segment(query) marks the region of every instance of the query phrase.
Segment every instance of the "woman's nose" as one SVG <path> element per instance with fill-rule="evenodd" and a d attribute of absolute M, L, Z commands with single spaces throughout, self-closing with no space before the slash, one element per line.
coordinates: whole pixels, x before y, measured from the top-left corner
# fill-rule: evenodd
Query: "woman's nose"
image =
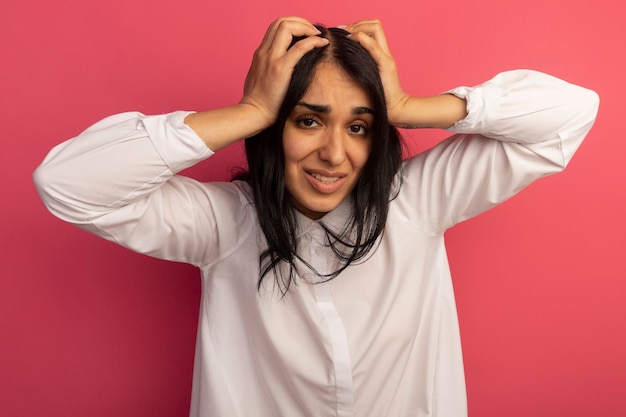
<path fill-rule="evenodd" d="M 324 141 L 319 150 L 319 158 L 334 166 L 340 165 L 346 158 L 344 142 L 344 132 L 340 129 L 332 129 L 326 136 Z"/>

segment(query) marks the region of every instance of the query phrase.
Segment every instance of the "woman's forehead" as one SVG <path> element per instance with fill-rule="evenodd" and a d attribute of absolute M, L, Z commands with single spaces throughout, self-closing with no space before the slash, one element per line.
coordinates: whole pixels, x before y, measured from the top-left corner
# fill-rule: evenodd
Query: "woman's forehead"
<path fill-rule="evenodd" d="M 312 80 L 301 100 L 307 103 L 317 105 L 343 105 L 350 104 L 350 107 L 356 107 L 371 108 L 372 105 L 369 93 L 359 84 L 341 67 L 331 62 L 323 62 L 318 65 Z"/>

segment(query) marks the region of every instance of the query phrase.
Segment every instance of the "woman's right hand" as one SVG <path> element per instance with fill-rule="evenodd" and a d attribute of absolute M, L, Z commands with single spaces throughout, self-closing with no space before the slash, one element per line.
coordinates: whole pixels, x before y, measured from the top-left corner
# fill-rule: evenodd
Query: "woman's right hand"
<path fill-rule="evenodd" d="M 294 67 L 306 53 L 317 47 L 322 47 L 328 44 L 328 40 L 318 36 L 319 30 L 305 19 L 297 17 L 282 17 L 273 22 L 268 29 L 260 45 L 255 52 L 244 86 L 244 96 L 237 105 L 201 112 L 189 114 L 184 121 L 206 144 L 211 150 L 216 151 L 240 140 L 254 135 L 269 127 L 274 123 L 290 82 Z M 289 47 L 294 37 L 305 37 L 290 48 Z"/>
<path fill-rule="evenodd" d="M 252 106 L 264 115 L 267 127 L 271 126 L 275 121 L 293 73 L 293 69 L 304 55 L 315 48 L 322 47 L 328 44 L 328 39 L 319 37 L 320 32 L 317 28 L 305 19 L 298 17 L 281 17 L 270 25 L 260 45 L 255 52 L 244 86 L 244 95 L 240 103 Z M 307 37 L 290 47 L 293 37 Z"/>

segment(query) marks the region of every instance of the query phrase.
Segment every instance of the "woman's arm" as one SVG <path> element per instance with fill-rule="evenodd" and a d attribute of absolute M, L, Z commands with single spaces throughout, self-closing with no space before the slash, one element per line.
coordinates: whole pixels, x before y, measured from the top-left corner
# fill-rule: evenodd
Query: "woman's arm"
<path fill-rule="evenodd" d="M 239 104 L 216 110 L 191 114 L 185 119 L 185 123 L 191 127 L 205 142 L 211 150 L 217 151 L 243 138 L 250 137 L 260 132 L 274 123 L 288 86 L 295 66 L 306 53 L 315 48 L 328 45 L 328 39 L 315 36 L 320 33 L 311 23 L 299 17 L 287 17 L 278 19 L 271 24 L 262 42 L 256 51 L 244 85 L 244 95 Z M 293 37 L 308 36 L 290 48 Z"/>
<path fill-rule="evenodd" d="M 407 162 L 405 167 L 402 194 L 396 201 L 407 215 L 424 229 L 436 233 L 441 233 L 453 225 L 482 212 L 504 201 L 538 178 L 563 170 L 593 124 L 600 100 L 595 92 L 536 71 L 522 70 L 504 72 L 476 87 L 459 87 L 437 97 L 419 98 L 408 95 L 401 87 L 395 62 L 389 50 L 381 24 L 378 20 L 368 20 L 347 26 L 352 38 L 359 42 L 377 62 L 385 91 L 390 122 L 399 127 L 444 127 L 458 134 Z"/>
<path fill-rule="evenodd" d="M 393 115 L 393 120 L 390 120 L 391 124 L 397 127 L 406 129 L 423 128 L 437 128 L 446 129 L 450 127 L 467 116 L 466 104 L 466 100 L 451 94 L 443 94 L 439 95 L 426 97 L 407 97 L 406 101 L 402 106 L 402 110 Z"/>
<path fill-rule="evenodd" d="M 598 110 L 599 98 L 595 92 L 566 82 L 555 77 L 532 70 L 515 70 L 501 73 L 483 84 L 472 87 L 459 87 L 450 91 L 467 101 L 468 115 L 449 129 L 457 134 L 406 162 L 403 195 L 411 216 L 426 230 L 439 233 L 459 222 L 481 213 L 511 197 L 538 178 L 563 171 L 593 125 Z"/>
<path fill-rule="evenodd" d="M 448 94 L 426 97 L 414 97 L 405 92 L 402 87 L 399 78 L 396 64 L 388 46 L 381 22 L 377 19 L 361 21 L 344 27 L 351 32 L 350 37 L 356 41 L 367 50 L 378 66 L 385 93 L 389 120 L 392 125 L 402 128 L 448 128 L 458 121 L 466 117 L 467 113 L 465 99 Z"/>
<path fill-rule="evenodd" d="M 233 185 L 205 184 L 174 174 L 211 156 L 214 152 L 271 124 L 290 78 L 292 69 L 299 57 L 314 47 L 327 43 L 315 35 L 298 43 L 297 47 L 286 50 L 293 36 L 317 34 L 316 28 L 301 18 L 281 18 L 271 25 L 255 56 L 247 78 L 243 100 L 235 106 L 198 113 L 180 112 L 156 116 L 146 116 L 140 113 L 123 113 L 103 119 L 74 138 L 54 147 L 34 174 L 34 181 L 41 198 L 53 214 L 86 230 L 136 251 L 162 258 L 199 264 L 208 262 L 207 256 L 218 257 L 220 249 L 237 243 L 233 240 L 245 234 L 237 232 L 245 224 L 242 206 L 248 207 L 243 195 Z M 214 246 L 219 240 L 220 248 Z"/>
<path fill-rule="evenodd" d="M 51 150 L 34 174 L 35 185 L 46 207 L 56 216 L 89 232 L 138 252 L 161 258 L 200 265 L 207 261 L 207 255 L 219 256 L 217 248 L 210 254 L 207 249 L 216 246 L 211 243 L 220 238 L 217 220 L 226 207 L 236 212 L 238 200 L 235 192 L 226 198 L 214 185 L 206 186 L 192 179 L 174 175 L 179 171 L 209 157 L 212 153 L 190 128 L 182 123 L 187 112 L 177 112 L 166 115 L 146 116 L 139 113 L 125 113 L 107 117 L 87 129 L 76 137 L 60 144 Z"/>

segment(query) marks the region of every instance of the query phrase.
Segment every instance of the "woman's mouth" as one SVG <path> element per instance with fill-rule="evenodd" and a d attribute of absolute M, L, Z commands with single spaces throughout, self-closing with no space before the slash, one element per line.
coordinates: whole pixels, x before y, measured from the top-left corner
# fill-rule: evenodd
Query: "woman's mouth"
<path fill-rule="evenodd" d="M 346 175 L 341 174 L 327 173 L 323 174 L 318 172 L 307 172 L 306 176 L 313 188 L 317 191 L 323 194 L 330 194 L 336 192 L 344 183 L 347 177 Z"/>
<path fill-rule="evenodd" d="M 326 184 L 328 184 L 332 183 L 336 181 L 341 177 L 337 176 L 325 176 L 321 174 L 315 173 L 311 173 L 310 175 L 314 177 L 316 179 Z"/>

